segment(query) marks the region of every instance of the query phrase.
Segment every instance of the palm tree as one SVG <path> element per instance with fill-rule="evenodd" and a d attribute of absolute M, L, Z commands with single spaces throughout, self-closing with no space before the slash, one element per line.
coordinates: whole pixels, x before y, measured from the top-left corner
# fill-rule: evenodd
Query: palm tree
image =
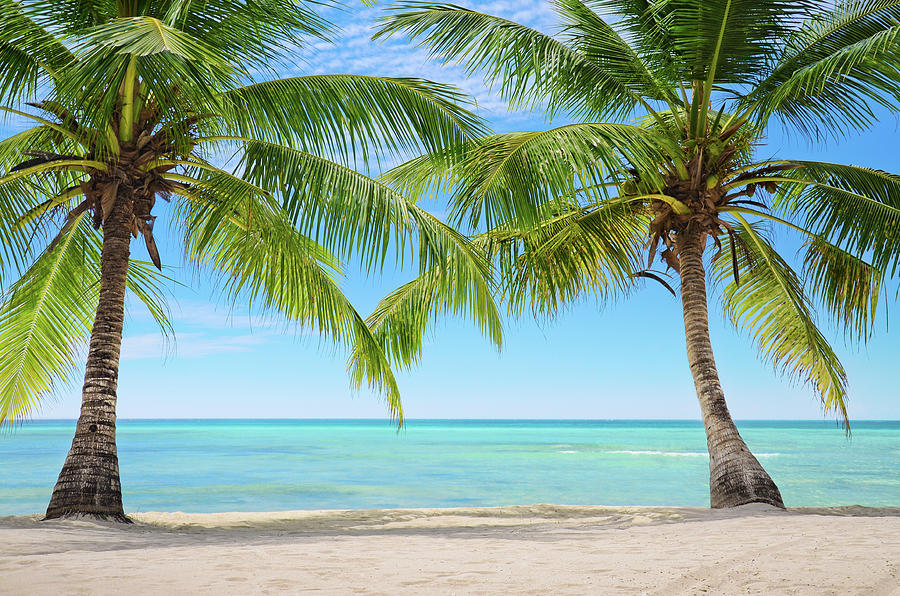
<path fill-rule="evenodd" d="M 84 513 L 124 521 L 115 437 L 116 391 L 126 289 L 146 304 L 165 330 L 167 322 L 153 208 L 159 197 L 173 204 L 163 214 L 184 239 L 188 259 L 220 277 L 226 291 L 317 330 L 354 349 L 353 384 L 367 383 L 384 394 L 392 416 L 402 421 L 401 402 L 389 359 L 338 285 L 344 259 L 353 256 L 369 271 L 377 271 L 394 254 L 417 258 L 423 270 L 441 270 L 454 291 L 498 342 L 500 333 L 485 261 L 460 235 L 388 187 L 350 169 L 349 165 L 370 163 L 372 158 L 440 148 L 484 132 L 480 121 L 455 103 L 464 98 L 452 88 L 418 79 L 347 75 L 303 76 L 274 80 L 276 60 L 291 61 L 310 37 L 328 39 L 334 29 L 304 0 L 59 0 L 55 2 L 0 0 L 0 109 L 35 125 L 0 142 L 0 272 L 19 278 L 5 288 L 0 319 L 0 423 L 22 420 L 56 384 L 73 374 L 80 348 L 89 339 L 81 410 L 72 444 L 47 509 L 47 518 Z M 132 259 L 131 238 L 140 238 L 151 262 Z"/>
<path fill-rule="evenodd" d="M 764 361 L 813 387 L 825 406 L 847 420 L 845 371 L 816 322 L 816 306 L 833 316 L 855 340 L 870 335 L 883 278 L 900 260 L 900 177 L 864 167 L 759 156 L 758 148 L 774 118 L 786 129 L 815 140 L 865 128 L 875 120 L 875 108 L 897 106 L 900 92 L 900 1 L 668 0 L 557 0 L 554 5 L 561 21 L 560 35 L 552 36 L 505 19 L 452 5 L 404 2 L 391 7 L 378 36 L 402 33 L 428 47 L 434 57 L 478 72 L 513 105 L 569 118 L 568 124 L 547 130 L 488 136 L 452 150 L 430 152 L 389 172 L 384 179 L 407 193 L 449 192 L 453 222 L 465 224 L 499 269 L 505 298 L 514 314 L 528 307 L 548 316 L 566 304 L 589 295 L 605 300 L 623 295 L 645 279 L 659 280 L 675 295 L 665 272 L 651 269 L 657 259 L 679 278 L 688 357 L 708 441 L 712 508 L 759 502 L 784 507 L 778 488 L 747 447 L 729 413 L 716 368 L 708 330 L 707 266 L 732 324 L 751 335 Z M 778 252 L 769 228 L 779 227 L 802 237 L 803 265 L 798 271 Z M 416 310 L 390 296 L 371 320 L 377 333 Z"/>

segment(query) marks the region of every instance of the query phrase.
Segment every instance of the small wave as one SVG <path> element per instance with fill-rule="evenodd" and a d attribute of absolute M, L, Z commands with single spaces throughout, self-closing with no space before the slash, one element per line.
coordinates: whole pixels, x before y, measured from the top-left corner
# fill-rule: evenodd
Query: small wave
<path fill-rule="evenodd" d="M 708 457 L 708 453 L 704 452 L 677 452 L 669 451 L 647 450 L 611 450 L 606 453 L 636 455 L 652 455 L 676 457 Z M 776 457 L 780 455 L 779 453 L 759 453 L 755 454 L 757 458 L 763 458 Z"/>
<path fill-rule="evenodd" d="M 578 451 L 574 450 L 560 450 L 559 453 L 567 453 L 569 454 L 574 453 L 578 453 Z"/>

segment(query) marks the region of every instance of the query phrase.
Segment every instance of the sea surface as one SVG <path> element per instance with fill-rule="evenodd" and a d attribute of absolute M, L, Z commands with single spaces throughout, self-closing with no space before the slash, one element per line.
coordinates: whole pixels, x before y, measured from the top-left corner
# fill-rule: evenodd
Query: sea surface
<path fill-rule="evenodd" d="M 697 421 L 594 421 L 408 420 L 401 431 L 385 420 L 120 420 L 117 429 L 125 511 L 174 511 L 195 512 L 481 506 L 545 503 L 568 504 L 708 506 L 708 460 L 703 426 Z M 746 441 L 779 486 L 787 506 L 900 505 L 900 422 L 855 422 L 850 440 L 834 422 L 751 421 L 738 423 Z M 0 516 L 43 512 L 74 432 L 74 421 L 33 421 L 0 435 Z"/>

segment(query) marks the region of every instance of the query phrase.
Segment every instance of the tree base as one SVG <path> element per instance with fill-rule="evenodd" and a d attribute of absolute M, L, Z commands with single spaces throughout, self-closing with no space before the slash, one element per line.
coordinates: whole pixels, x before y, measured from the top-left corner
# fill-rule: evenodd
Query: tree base
<path fill-rule="evenodd" d="M 49 502 L 44 519 L 54 519 L 64 517 L 85 516 L 128 523 L 128 519 L 124 513 L 115 444 L 111 441 L 99 442 L 89 442 L 82 433 L 76 431 L 76 435 Z M 94 438 L 97 433 L 88 433 L 87 439 Z"/>
<path fill-rule="evenodd" d="M 711 455 L 710 468 L 710 503 L 712 508 L 729 508 L 754 503 L 768 504 L 785 510 L 785 507 L 779 489 L 742 441 L 739 449 L 726 453 L 715 459 Z"/>
<path fill-rule="evenodd" d="M 57 519 L 89 519 L 101 521 L 110 521 L 125 524 L 134 524 L 133 520 L 123 513 L 108 514 L 78 511 L 55 511 L 51 513 L 49 510 L 41 521 L 47 521 Z"/>

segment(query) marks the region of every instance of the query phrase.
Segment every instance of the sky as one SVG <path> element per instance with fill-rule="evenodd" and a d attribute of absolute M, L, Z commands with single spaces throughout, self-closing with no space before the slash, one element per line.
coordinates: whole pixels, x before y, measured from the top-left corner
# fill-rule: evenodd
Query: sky
<path fill-rule="evenodd" d="M 658 284 L 649 284 L 624 301 L 603 306 L 588 302 L 573 305 L 552 321 L 505 320 L 503 349 L 499 351 L 467 321 L 450 319 L 437 324 L 417 368 L 397 373 L 406 418 L 697 419 L 699 411 L 685 353 L 681 303 Z M 351 392 L 346 371 L 346 352 L 316 336 L 241 305 L 224 304 L 215 283 L 185 263 L 177 240 L 164 236 L 158 239 L 166 272 L 178 282 L 169 285 L 175 338 L 163 339 L 141 303 L 129 299 L 119 381 L 119 418 L 383 418 L 388 413 L 381 399 L 367 390 Z M 399 38 L 376 44 L 369 40 L 378 8 L 359 8 L 349 0 L 345 11 L 327 13 L 343 30 L 333 44 L 317 43 L 304 54 L 302 63 L 282 68 L 282 74 L 349 73 L 421 77 L 456 85 L 476 98 L 479 112 L 499 131 L 544 129 L 560 123 L 547 123 L 540 113 L 509 113 L 503 101 L 457 67 L 443 67 Z M 828 419 L 812 391 L 781 377 L 760 361 L 750 340 L 734 331 L 710 296 L 711 333 L 719 371 L 732 414 L 737 419 Z M 850 346 L 830 326 L 829 336 L 844 362 L 850 381 L 849 411 L 852 419 L 900 419 L 900 397 L 895 366 L 900 349 L 900 332 L 888 329 L 883 317 L 875 336 L 865 347 Z M 774 132 L 762 154 L 846 162 L 900 172 L 896 142 L 899 121 L 886 114 L 874 130 L 818 145 Z M 361 313 L 371 313 L 379 298 L 414 276 L 410 271 L 388 269 L 383 276 L 366 277 L 351 270 L 343 288 Z M 535 0 L 460 2 L 552 33 L 556 21 L 546 2 Z M 70 386 L 59 388 L 34 418 L 76 418 L 80 407 L 80 371 Z M 145 259 L 143 246 L 133 244 L 133 255 Z M 886 303 L 891 310 L 898 305 L 892 290 Z M 427 205 L 440 216 L 441 204 Z"/>

